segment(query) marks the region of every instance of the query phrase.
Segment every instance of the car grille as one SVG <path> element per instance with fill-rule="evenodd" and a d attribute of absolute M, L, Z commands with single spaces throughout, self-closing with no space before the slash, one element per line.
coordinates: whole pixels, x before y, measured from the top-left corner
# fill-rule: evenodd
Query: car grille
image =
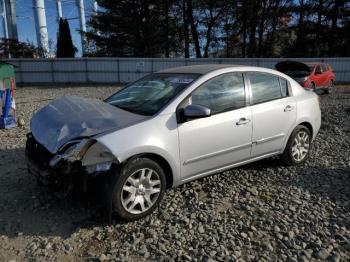
<path fill-rule="evenodd" d="M 51 153 L 43 146 L 37 142 L 31 133 L 27 133 L 26 151 L 27 155 L 38 164 L 41 166 L 48 167 L 50 161 L 54 155 Z"/>

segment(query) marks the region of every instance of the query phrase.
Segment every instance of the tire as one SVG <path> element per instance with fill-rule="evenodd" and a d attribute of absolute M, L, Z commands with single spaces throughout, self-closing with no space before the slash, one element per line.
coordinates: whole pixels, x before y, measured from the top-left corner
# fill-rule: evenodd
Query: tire
<path fill-rule="evenodd" d="M 120 172 L 115 181 L 112 196 L 112 211 L 116 213 L 119 218 L 126 221 L 131 221 L 139 219 L 152 213 L 159 204 L 164 195 L 166 184 L 166 180 L 164 172 L 158 163 L 148 158 L 135 158 L 126 163 L 121 169 Z"/>
<path fill-rule="evenodd" d="M 325 91 L 326 94 L 332 94 L 334 87 L 334 81 L 332 80 L 330 80 L 328 86 Z"/>
<path fill-rule="evenodd" d="M 308 159 L 311 147 L 311 139 L 312 139 L 310 130 L 304 126 L 300 125 L 295 128 L 290 137 L 288 141 L 285 149 L 281 157 L 282 160 L 285 164 L 293 166 L 294 165 L 301 165 L 306 162 L 307 158 Z M 301 137 L 307 138 L 304 143 L 301 142 L 299 143 L 296 142 L 301 139 Z M 307 150 L 306 152 L 304 151 Z"/>

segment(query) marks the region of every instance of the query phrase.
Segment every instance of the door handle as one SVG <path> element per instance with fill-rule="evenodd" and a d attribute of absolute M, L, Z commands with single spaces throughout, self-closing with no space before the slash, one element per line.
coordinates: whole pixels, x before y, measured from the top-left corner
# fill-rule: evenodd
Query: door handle
<path fill-rule="evenodd" d="M 236 125 L 241 125 L 248 124 L 250 121 L 250 119 L 244 118 L 240 118 L 238 122 L 236 122 Z"/>
<path fill-rule="evenodd" d="M 294 108 L 294 106 L 288 105 L 284 108 L 284 112 L 292 111 Z"/>

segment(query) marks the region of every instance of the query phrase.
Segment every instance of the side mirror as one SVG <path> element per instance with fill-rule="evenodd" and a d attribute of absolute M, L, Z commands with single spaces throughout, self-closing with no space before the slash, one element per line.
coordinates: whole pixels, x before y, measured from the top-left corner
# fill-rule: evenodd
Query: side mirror
<path fill-rule="evenodd" d="M 183 122 L 190 119 L 195 119 L 199 118 L 208 117 L 211 115 L 211 111 L 209 108 L 199 105 L 189 105 L 182 109 L 182 120 L 184 120 L 180 122 Z"/>

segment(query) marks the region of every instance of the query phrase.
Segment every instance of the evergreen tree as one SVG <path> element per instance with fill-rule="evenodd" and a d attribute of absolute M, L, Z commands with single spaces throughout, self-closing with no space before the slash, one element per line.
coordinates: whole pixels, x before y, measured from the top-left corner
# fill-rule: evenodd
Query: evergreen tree
<path fill-rule="evenodd" d="M 57 58 L 70 57 L 74 57 L 77 50 L 75 46 L 73 44 L 70 30 L 69 25 L 67 19 L 62 19 L 61 17 L 59 24 L 59 30 L 57 40 L 57 47 L 56 56 Z"/>
<path fill-rule="evenodd" d="M 33 43 L 28 42 L 21 42 L 16 39 L 12 39 L 0 38 L 0 53 L 2 56 L 2 58 L 34 58 L 41 57 L 44 55 L 44 51 L 40 48 L 36 47 Z"/>
<path fill-rule="evenodd" d="M 98 55 L 129 57 L 158 57 L 167 56 L 176 49 L 177 44 L 175 40 L 175 35 L 176 19 L 170 15 L 171 0 L 142 0 L 138 1 L 122 0 L 115 1 L 105 0 L 99 0 L 98 4 L 105 12 L 99 12 L 89 23 L 91 29 L 87 34 L 89 46 L 92 42 L 95 46 L 95 53 Z"/>

